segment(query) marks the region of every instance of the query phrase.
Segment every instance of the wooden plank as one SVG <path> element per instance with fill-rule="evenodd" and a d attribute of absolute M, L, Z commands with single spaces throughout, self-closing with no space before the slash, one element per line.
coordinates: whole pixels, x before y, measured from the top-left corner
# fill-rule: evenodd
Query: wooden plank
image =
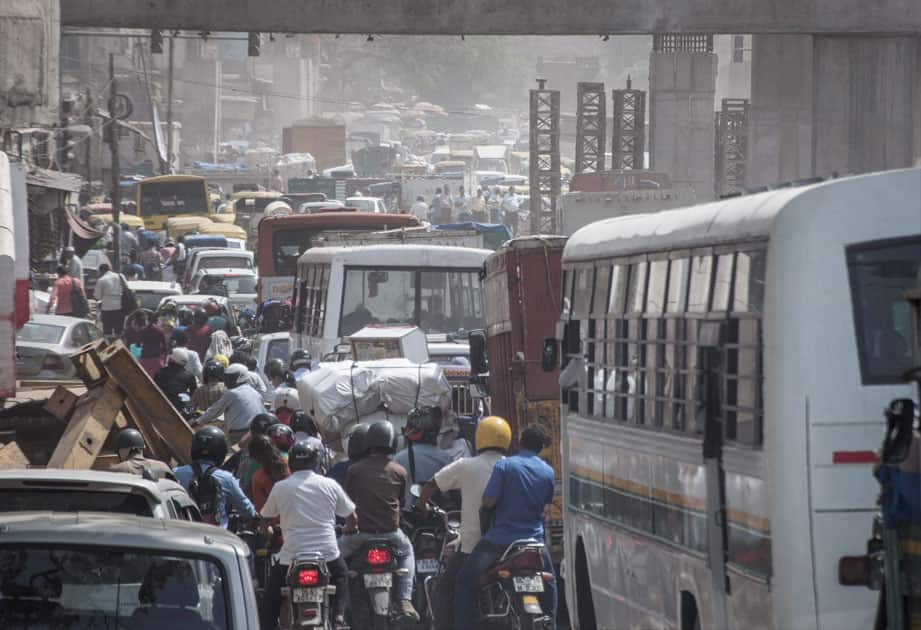
<path fill-rule="evenodd" d="M 176 447 L 164 439 L 149 422 L 146 415 L 138 412 L 134 401 L 128 397 L 125 402 L 125 408 L 129 423 L 140 431 L 144 438 L 149 455 L 153 458 L 169 463 L 171 459 L 184 464 L 191 463 L 189 452 L 180 453 Z"/>
<path fill-rule="evenodd" d="M 114 454 L 104 454 L 102 455 L 98 455 L 92 466 L 93 470 L 105 471 L 109 470 L 111 466 L 119 462 L 118 456 Z"/>
<path fill-rule="evenodd" d="M 6 444 L 0 450 L 0 469 L 8 470 L 9 469 L 18 469 L 27 468 L 30 463 L 28 459 L 19 447 L 17 443 L 14 441 Z"/>
<path fill-rule="evenodd" d="M 75 408 L 78 400 L 78 396 L 62 386 L 59 386 L 48 399 L 43 406 L 43 409 L 62 422 L 66 422 Z"/>
<path fill-rule="evenodd" d="M 113 382 L 107 382 L 102 386 L 97 386 L 80 399 L 76 407 L 61 439 L 58 443 L 48 463 L 48 468 L 88 469 L 93 465 L 107 438 L 124 403 L 125 395 Z"/>
<path fill-rule="evenodd" d="M 107 374 L 99 354 L 109 345 L 104 339 L 101 339 L 83 346 L 77 353 L 72 356 L 71 360 L 75 367 L 78 375 L 87 387 L 100 384 L 106 379 Z"/>
<path fill-rule="evenodd" d="M 139 430 L 156 431 L 166 445 L 172 457 L 182 464 L 190 463 L 190 454 L 194 431 L 161 391 L 127 348 L 118 340 L 98 353 L 109 375 L 109 382 L 118 385 L 132 404 L 129 410 Z"/>

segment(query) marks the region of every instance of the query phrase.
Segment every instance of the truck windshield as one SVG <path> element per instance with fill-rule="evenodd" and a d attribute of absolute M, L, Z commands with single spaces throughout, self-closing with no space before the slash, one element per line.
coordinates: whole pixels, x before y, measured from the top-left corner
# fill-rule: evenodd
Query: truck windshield
<path fill-rule="evenodd" d="M 55 629 L 108 630 L 114 628 L 209 628 L 213 630 L 227 630 L 231 628 L 228 612 L 225 577 L 218 563 L 212 559 L 169 556 L 156 551 L 126 550 L 99 547 L 30 545 L 7 545 L 0 547 L 0 578 L 2 585 L 0 596 L 0 620 L 5 630 L 50 630 Z"/>
<path fill-rule="evenodd" d="M 140 184 L 140 216 L 168 215 L 172 216 L 186 214 L 208 214 L 209 204 L 204 184 L 200 181 L 170 181 L 142 182 Z"/>
<path fill-rule="evenodd" d="M 911 309 L 905 298 L 905 291 L 916 286 L 921 265 L 921 235 L 853 245 L 847 248 L 847 258 L 862 379 L 865 385 L 903 383 L 902 374 L 913 366 L 912 349 L 914 345 Z"/>
<path fill-rule="evenodd" d="M 348 268 L 345 277 L 339 336 L 347 336 L 370 324 L 416 324 L 427 333 L 451 333 L 483 327 L 483 308 L 482 291 L 478 278 L 478 270 L 460 269 L 386 269 Z"/>

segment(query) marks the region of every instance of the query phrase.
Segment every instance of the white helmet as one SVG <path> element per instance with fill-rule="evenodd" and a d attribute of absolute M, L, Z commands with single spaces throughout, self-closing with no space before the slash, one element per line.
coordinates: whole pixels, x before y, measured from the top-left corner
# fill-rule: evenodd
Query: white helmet
<path fill-rule="evenodd" d="M 232 387 L 249 382 L 249 374 L 247 369 L 241 364 L 230 364 L 224 371 L 225 386 Z"/>
<path fill-rule="evenodd" d="M 276 411 L 281 408 L 286 408 L 292 411 L 298 411 L 302 410 L 297 391 L 293 388 L 285 386 L 282 386 L 276 389 L 275 403 L 274 407 Z"/>

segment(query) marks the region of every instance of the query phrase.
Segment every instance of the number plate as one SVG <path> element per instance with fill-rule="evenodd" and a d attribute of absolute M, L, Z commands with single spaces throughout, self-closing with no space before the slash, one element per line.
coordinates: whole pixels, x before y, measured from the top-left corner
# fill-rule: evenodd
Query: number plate
<path fill-rule="evenodd" d="M 294 588 L 292 591 L 292 599 L 294 603 L 321 603 L 324 601 L 325 589 L 321 588 Z"/>
<path fill-rule="evenodd" d="M 366 574 L 363 576 L 364 580 L 364 584 L 366 588 L 390 588 L 392 585 L 392 573 L 383 573 L 381 574 Z"/>
<path fill-rule="evenodd" d="M 417 573 L 424 574 L 436 573 L 438 569 L 438 560 L 434 558 L 427 558 L 423 559 L 416 560 L 416 569 Z"/>
<path fill-rule="evenodd" d="M 513 577 L 513 584 L 516 592 L 543 592 L 544 590 L 543 579 L 539 576 L 532 577 Z"/>

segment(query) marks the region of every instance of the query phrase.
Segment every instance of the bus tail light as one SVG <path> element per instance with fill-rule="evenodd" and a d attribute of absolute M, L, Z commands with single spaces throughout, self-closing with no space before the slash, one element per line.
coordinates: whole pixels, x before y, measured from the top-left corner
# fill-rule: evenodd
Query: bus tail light
<path fill-rule="evenodd" d="M 844 556 L 839 559 L 838 576 L 839 583 L 844 586 L 870 586 L 870 560 L 868 556 L 864 555 L 862 556 Z"/>

